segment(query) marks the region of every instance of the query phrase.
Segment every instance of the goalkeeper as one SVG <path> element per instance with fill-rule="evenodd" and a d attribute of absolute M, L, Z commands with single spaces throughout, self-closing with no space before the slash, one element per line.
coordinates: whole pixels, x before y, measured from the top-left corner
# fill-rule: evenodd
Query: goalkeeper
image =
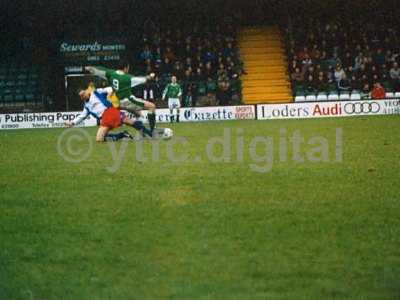
<path fill-rule="evenodd" d="M 156 123 L 156 107 L 154 103 L 137 98 L 132 93 L 132 88 L 142 84 L 149 80 L 153 79 L 155 77 L 154 72 L 148 76 L 144 76 L 136 77 L 128 74 L 130 67 L 129 63 L 125 61 L 121 61 L 117 70 L 110 69 L 102 67 L 95 67 L 91 66 L 85 67 L 85 70 L 96 76 L 106 79 L 113 88 L 117 99 L 114 98 L 113 105 L 121 109 L 126 110 L 140 117 L 140 111 L 144 109 L 149 110 L 148 114 L 148 118 L 150 129 L 153 133 Z"/>

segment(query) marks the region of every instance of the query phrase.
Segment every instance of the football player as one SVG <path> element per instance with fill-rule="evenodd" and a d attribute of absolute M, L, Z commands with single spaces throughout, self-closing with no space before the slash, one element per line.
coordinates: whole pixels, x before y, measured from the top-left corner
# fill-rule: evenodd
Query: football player
<path fill-rule="evenodd" d="M 107 99 L 113 92 L 113 88 L 109 87 L 105 88 L 93 89 L 89 87 L 87 89 L 79 91 L 79 95 L 84 104 L 83 110 L 74 122 L 66 123 L 66 127 L 72 127 L 79 124 L 84 120 L 90 116 L 96 117 L 99 127 L 96 136 L 96 142 L 115 141 L 125 138 L 134 139 L 127 131 L 113 134 L 109 133 L 110 130 L 120 127 L 122 123 L 130 126 L 142 132 L 142 134 L 152 137 L 152 132 L 144 126 L 143 122 L 131 119 L 123 112 L 113 106 Z"/>
<path fill-rule="evenodd" d="M 180 103 L 180 99 L 182 96 L 182 89 L 180 85 L 178 84 L 176 76 L 172 76 L 171 79 L 171 83 L 168 84 L 165 89 L 163 93 L 162 99 L 165 101 L 167 97 L 168 99 L 168 105 L 170 112 L 170 120 L 171 124 L 174 120 L 173 110 L 176 109 L 176 122 L 179 122 L 179 116 L 181 104 Z"/>
<path fill-rule="evenodd" d="M 85 67 L 85 70 L 96 76 L 106 79 L 115 92 L 116 98 L 114 96 L 114 106 L 118 107 L 123 110 L 126 110 L 139 116 L 141 110 L 145 109 L 149 110 L 148 117 L 151 132 L 154 130 L 156 123 L 156 107 L 154 103 L 135 97 L 132 92 L 132 88 L 144 83 L 148 80 L 153 80 L 155 76 L 154 72 L 148 76 L 141 76 L 137 77 L 129 74 L 130 66 L 127 61 L 121 60 L 121 61 L 117 70 L 110 69 L 103 67 L 95 67 L 91 66 Z"/>

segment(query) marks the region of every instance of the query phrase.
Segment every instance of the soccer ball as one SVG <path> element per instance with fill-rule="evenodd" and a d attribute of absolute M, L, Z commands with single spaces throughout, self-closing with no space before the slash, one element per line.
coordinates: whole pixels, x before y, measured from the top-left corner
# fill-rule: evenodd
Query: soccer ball
<path fill-rule="evenodd" d="M 173 136 L 173 130 L 169 128 L 165 128 L 162 134 L 162 138 L 165 140 L 171 139 Z"/>

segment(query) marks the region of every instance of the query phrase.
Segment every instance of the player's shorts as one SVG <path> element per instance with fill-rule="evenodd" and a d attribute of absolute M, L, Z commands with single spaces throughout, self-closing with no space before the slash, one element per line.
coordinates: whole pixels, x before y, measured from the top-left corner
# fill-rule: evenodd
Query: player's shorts
<path fill-rule="evenodd" d="M 179 107 L 181 107 L 179 98 L 169 98 L 168 101 L 168 105 L 169 109 L 181 108 Z"/>
<path fill-rule="evenodd" d="M 125 114 L 118 109 L 114 107 L 111 107 L 104 111 L 100 123 L 100 125 L 112 129 L 119 127 L 125 117 Z"/>
<path fill-rule="evenodd" d="M 120 101 L 119 105 L 120 109 L 125 110 L 136 115 L 140 115 L 140 111 L 143 110 L 145 105 L 145 101 L 141 99 L 131 96 L 128 100 L 127 98 L 120 100 Z"/>

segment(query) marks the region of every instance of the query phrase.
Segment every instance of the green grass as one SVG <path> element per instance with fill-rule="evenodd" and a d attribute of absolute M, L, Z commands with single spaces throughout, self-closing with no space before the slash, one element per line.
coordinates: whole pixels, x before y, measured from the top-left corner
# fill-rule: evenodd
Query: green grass
<path fill-rule="evenodd" d="M 399 116 L 383 117 L 269 121 L 248 121 L 180 124 L 172 127 L 176 135 L 187 138 L 189 146 L 174 147 L 178 154 L 189 153 L 192 162 L 174 163 L 166 158 L 166 141 L 160 143 L 160 161 L 139 162 L 135 158 L 135 144 L 129 144 L 120 169 L 114 175 L 105 169 L 114 164 L 107 144 L 94 144 L 92 153 L 86 161 L 76 164 L 66 162 L 57 154 L 56 142 L 63 129 L 0 131 L 0 299 L 313 299 L 400 299 L 400 193 L 399 181 L 400 151 Z M 278 148 L 280 128 L 285 128 L 289 137 L 297 128 L 307 140 L 317 134 L 329 140 L 329 162 L 294 162 L 291 158 L 293 150 L 289 145 L 287 162 L 279 162 Z M 236 146 L 232 146 L 231 162 L 213 163 L 207 160 L 204 149 L 210 137 L 222 136 L 224 128 L 231 128 L 232 145 L 236 145 L 236 130 L 242 127 L 245 147 L 243 162 L 235 161 Z M 248 145 L 255 136 L 270 136 L 274 143 L 274 165 L 269 173 L 252 172 Z M 335 162 L 335 128 L 343 128 L 343 162 Z M 148 140 L 144 146 L 144 154 L 151 156 L 152 146 Z M 95 128 L 87 129 L 94 140 Z M 302 152 L 310 151 L 311 146 L 304 146 Z M 263 148 L 257 147 L 258 154 L 262 154 Z M 202 161 L 193 161 L 200 154 Z"/>

